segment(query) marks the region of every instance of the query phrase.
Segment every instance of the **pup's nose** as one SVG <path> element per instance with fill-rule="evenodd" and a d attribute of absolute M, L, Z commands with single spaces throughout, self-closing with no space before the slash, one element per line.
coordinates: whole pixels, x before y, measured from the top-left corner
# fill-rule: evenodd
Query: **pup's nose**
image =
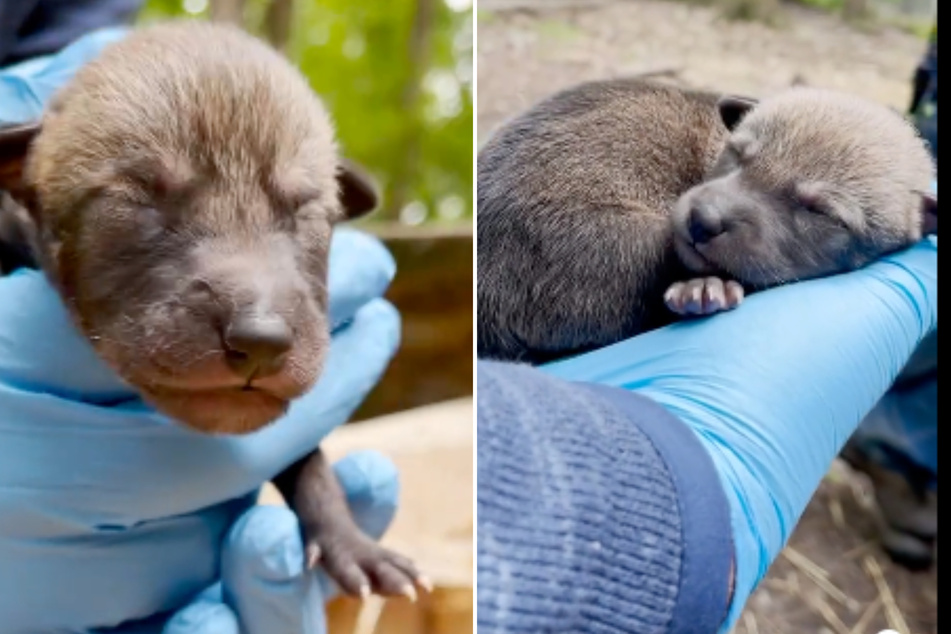
<path fill-rule="evenodd" d="M 689 231 L 691 238 L 695 244 L 702 244 L 707 242 L 724 232 L 724 226 L 721 217 L 715 210 L 708 206 L 704 205 L 696 205 L 691 208 L 689 222 Z"/>
<path fill-rule="evenodd" d="M 248 378 L 254 377 L 258 378 L 274 374 L 280 370 L 292 345 L 292 330 L 281 317 L 256 315 L 239 317 L 229 325 L 225 332 L 224 341 L 226 348 L 226 358 L 229 365 L 236 373 Z"/>

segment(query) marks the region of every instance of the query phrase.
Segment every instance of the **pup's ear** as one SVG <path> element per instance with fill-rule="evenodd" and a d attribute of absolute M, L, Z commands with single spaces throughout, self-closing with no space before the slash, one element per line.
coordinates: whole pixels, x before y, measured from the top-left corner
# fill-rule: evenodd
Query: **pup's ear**
<path fill-rule="evenodd" d="M 758 100 L 750 98 L 730 95 L 720 98 L 717 105 L 721 119 L 727 129 L 732 131 L 747 113 L 757 105 Z"/>
<path fill-rule="evenodd" d="M 32 194 L 24 178 L 24 169 L 26 157 L 31 143 L 39 133 L 42 124 L 38 121 L 29 123 L 10 126 L 0 127 L 0 189 L 9 193 L 13 199 L 24 206 L 29 207 Z"/>
<path fill-rule="evenodd" d="M 930 193 L 922 193 L 921 210 L 921 223 L 922 233 L 924 236 L 931 235 L 938 235 L 937 225 L 938 221 L 937 216 L 937 196 Z"/>
<path fill-rule="evenodd" d="M 351 220 L 365 215 L 377 207 L 379 200 L 379 196 L 373 180 L 365 170 L 356 163 L 347 159 L 341 159 L 338 175 L 338 179 L 340 186 L 340 199 L 345 218 Z"/>
<path fill-rule="evenodd" d="M 24 209 L 12 200 L 6 192 L 0 191 L 0 276 L 20 268 L 39 268 L 35 255 L 35 226 Z"/>

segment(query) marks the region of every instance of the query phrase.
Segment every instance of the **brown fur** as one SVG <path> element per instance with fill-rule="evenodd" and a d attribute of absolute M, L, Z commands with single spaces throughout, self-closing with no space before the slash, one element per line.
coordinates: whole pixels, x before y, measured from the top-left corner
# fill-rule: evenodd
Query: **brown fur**
<path fill-rule="evenodd" d="M 45 271 L 57 285 L 79 325 L 106 361 L 164 412 L 195 428 L 217 432 L 250 432 L 283 412 L 290 400 L 309 388 L 318 376 L 327 342 L 325 269 L 332 223 L 344 218 L 337 196 L 335 143 L 328 115 L 298 73 L 262 43 L 230 29 L 200 23 L 148 29 L 105 50 L 54 98 L 29 155 L 24 174 L 40 236 L 38 255 Z M 216 325 L 234 317 L 228 312 L 252 301 L 262 301 L 294 325 L 298 337 L 282 372 L 260 380 L 259 390 L 234 393 L 247 381 L 227 368 Z M 208 43 L 198 55 L 196 42 Z M 193 394 L 204 385 L 209 393 Z"/>
<path fill-rule="evenodd" d="M 213 433 L 248 433 L 282 416 L 291 401 L 313 387 L 320 374 L 329 343 L 327 267 L 332 228 L 337 222 L 364 214 L 376 205 L 376 193 L 359 168 L 338 158 L 331 119 L 302 76 L 276 52 L 254 38 L 229 27 L 187 21 L 144 29 L 107 48 L 54 98 L 40 125 L 0 132 L 0 184 L 28 208 L 36 227 L 35 254 L 83 333 L 104 360 L 161 412 L 197 430 Z M 320 552 L 327 571 L 349 592 L 362 593 L 371 588 L 390 594 L 407 594 L 418 575 L 410 562 L 377 546 L 361 534 L 346 511 L 342 495 L 318 449 L 275 481 L 301 518 L 309 553 Z M 287 351 L 260 361 L 237 346 L 239 332 L 259 338 L 276 330 Z"/>
<path fill-rule="evenodd" d="M 755 106 L 748 100 L 682 90 L 641 80 L 622 79 L 583 84 L 554 95 L 505 125 L 483 148 L 478 159 L 478 353 L 483 357 L 540 362 L 601 346 L 674 321 L 673 309 L 685 313 L 727 309 L 742 299 L 742 286 L 751 289 L 847 270 L 921 238 L 922 217 L 933 218 L 934 200 L 925 196 L 934 173 L 927 151 L 912 127 L 888 109 L 847 96 L 799 87 Z M 704 302 L 690 307 L 694 292 Z"/>

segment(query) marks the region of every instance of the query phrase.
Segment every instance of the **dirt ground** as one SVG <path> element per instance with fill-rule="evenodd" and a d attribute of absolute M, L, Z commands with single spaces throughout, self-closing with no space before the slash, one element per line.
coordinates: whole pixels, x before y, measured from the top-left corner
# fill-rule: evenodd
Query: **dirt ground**
<path fill-rule="evenodd" d="M 478 130 L 480 142 L 500 123 L 553 91 L 583 80 L 639 73 L 659 73 L 658 77 L 684 85 L 763 97 L 796 81 L 849 91 L 904 110 L 910 97 L 910 79 L 925 46 L 923 41 L 899 29 L 855 30 L 831 15 L 790 7 L 783 27 L 774 29 L 761 24 L 724 22 L 713 9 L 674 2 L 639 0 L 480 0 L 478 35 Z M 735 634 L 875 634 L 888 627 L 903 634 L 937 634 L 937 570 L 913 574 L 892 564 L 875 543 L 874 518 L 866 483 L 837 462 L 816 495 L 787 547 L 750 601 Z"/>
<path fill-rule="evenodd" d="M 675 73 L 671 79 L 686 85 L 759 96 L 787 87 L 796 77 L 813 85 L 846 90 L 904 109 L 910 97 L 910 79 L 925 45 L 909 33 L 889 28 L 877 33 L 864 33 L 847 27 L 837 18 L 818 12 L 787 7 L 786 27 L 775 29 L 756 23 L 733 23 L 720 20 L 715 10 L 676 2 L 633 0 L 606 2 L 595 0 L 524 0 L 481 0 L 478 4 L 478 126 L 481 139 L 507 117 L 556 90 L 582 80 L 648 72 Z M 493 7 L 532 6 L 532 10 L 493 10 Z"/>

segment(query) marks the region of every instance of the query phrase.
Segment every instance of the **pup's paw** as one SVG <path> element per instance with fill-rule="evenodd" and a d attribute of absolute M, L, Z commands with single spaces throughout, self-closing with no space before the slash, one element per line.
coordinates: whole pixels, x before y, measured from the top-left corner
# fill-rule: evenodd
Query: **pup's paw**
<path fill-rule="evenodd" d="M 373 593 L 385 596 L 404 596 L 413 601 L 417 599 L 416 585 L 431 592 L 430 582 L 422 575 L 410 559 L 386 549 L 353 528 L 341 526 L 337 528 L 327 527 L 305 539 L 306 566 L 311 569 L 319 564 L 345 593 L 365 598 Z"/>
<path fill-rule="evenodd" d="M 707 315 L 732 309 L 739 305 L 744 297 L 744 290 L 740 284 L 732 280 L 726 281 L 716 277 L 707 277 L 676 283 L 670 286 L 664 296 L 665 303 L 670 310 L 681 315 Z"/>

